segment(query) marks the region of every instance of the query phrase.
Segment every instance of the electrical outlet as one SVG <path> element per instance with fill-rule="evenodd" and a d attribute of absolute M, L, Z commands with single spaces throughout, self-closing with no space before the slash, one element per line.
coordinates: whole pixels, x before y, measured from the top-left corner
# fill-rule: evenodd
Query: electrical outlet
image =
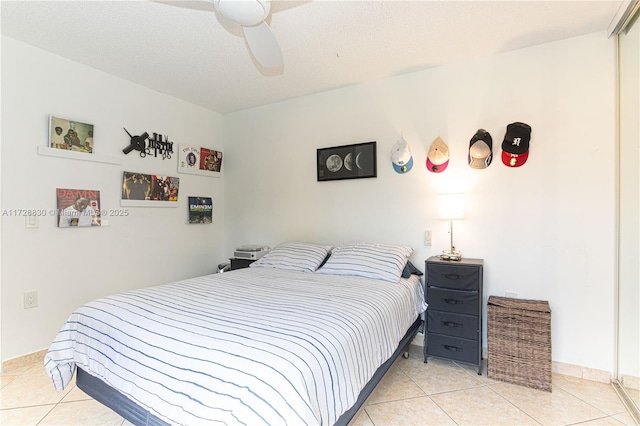
<path fill-rule="evenodd" d="M 509 291 L 505 291 L 505 297 L 510 298 L 516 298 L 518 297 L 518 293 L 517 292 Z"/>
<path fill-rule="evenodd" d="M 38 306 L 38 296 L 37 291 L 30 291 L 32 292 L 27 292 L 23 293 L 23 306 L 25 309 L 30 308 L 34 308 Z"/>

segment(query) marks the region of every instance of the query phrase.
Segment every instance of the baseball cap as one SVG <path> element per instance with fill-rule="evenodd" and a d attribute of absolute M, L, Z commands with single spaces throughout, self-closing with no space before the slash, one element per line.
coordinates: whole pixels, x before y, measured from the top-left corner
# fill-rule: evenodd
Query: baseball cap
<path fill-rule="evenodd" d="M 511 167 L 520 167 L 527 161 L 529 153 L 531 127 L 524 123 L 516 122 L 508 125 L 502 145 L 502 160 L 505 165 Z"/>
<path fill-rule="evenodd" d="M 433 140 L 428 153 L 426 162 L 426 166 L 429 171 L 436 173 L 440 173 L 444 171 L 447 167 L 449 162 L 449 151 L 448 147 L 444 141 L 439 136 Z"/>
<path fill-rule="evenodd" d="M 485 129 L 478 129 L 477 131 L 470 141 L 468 160 L 470 167 L 476 169 L 483 169 L 488 167 L 492 161 L 492 137 Z"/>
<path fill-rule="evenodd" d="M 402 136 L 393 146 L 391 152 L 391 158 L 393 167 L 396 172 L 401 174 L 410 171 L 413 165 L 413 160 L 409 145 Z"/>

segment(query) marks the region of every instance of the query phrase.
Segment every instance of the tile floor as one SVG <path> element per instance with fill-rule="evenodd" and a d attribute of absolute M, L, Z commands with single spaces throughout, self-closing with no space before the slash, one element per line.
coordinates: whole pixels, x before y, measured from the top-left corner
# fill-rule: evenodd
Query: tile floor
<path fill-rule="evenodd" d="M 553 393 L 540 391 L 488 379 L 486 375 L 478 376 L 474 367 L 431 358 L 427 364 L 423 363 L 420 346 L 411 346 L 411 358 L 398 360 L 370 398 L 367 405 L 354 423 L 359 426 L 462 425 L 629 425 L 635 424 L 611 385 L 560 375 L 553 375 Z M 92 399 L 74 386 L 70 386 L 61 393 L 56 392 L 44 371 L 42 352 L 16 362 L 6 363 L 0 382 L 0 425 L 131 425 L 121 417 Z"/>

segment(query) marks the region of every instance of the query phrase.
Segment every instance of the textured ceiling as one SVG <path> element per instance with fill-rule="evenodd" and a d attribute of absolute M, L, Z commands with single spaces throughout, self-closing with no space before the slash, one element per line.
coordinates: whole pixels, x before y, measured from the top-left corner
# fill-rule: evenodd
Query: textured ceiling
<path fill-rule="evenodd" d="M 212 3 L 206 0 L 182 1 L 12 1 L 2 0 L 0 13 L 2 34 L 89 66 L 221 113 L 231 112 L 300 96 L 450 63 L 453 63 L 608 29 L 623 0 L 467 1 L 274 1 L 268 21 L 282 48 L 285 68 L 276 71 L 260 69 L 248 50 L 240 28 L 216 14 Z"/>

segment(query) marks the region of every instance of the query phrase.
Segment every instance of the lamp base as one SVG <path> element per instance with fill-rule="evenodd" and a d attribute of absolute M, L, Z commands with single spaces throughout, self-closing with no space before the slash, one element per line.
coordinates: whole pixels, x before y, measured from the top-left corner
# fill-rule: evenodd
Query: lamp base
<path fill-rule="evenodd" d="M 460 252 L 453 248 L 450 250 L 443 250 L 442 254 L 439 256 L 441 260 L 454 261 L 461 261 L 462 257 Z"/>

